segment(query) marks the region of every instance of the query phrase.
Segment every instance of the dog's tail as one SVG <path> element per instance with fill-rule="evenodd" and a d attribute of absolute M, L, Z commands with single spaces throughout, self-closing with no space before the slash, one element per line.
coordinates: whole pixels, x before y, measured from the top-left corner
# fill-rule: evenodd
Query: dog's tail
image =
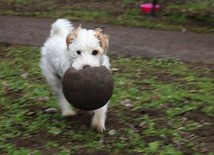
<path fill-rule="evenodd" d="M 69 20 L 65 19 L 59 19 L 55 21 L 51 26 L 50 36 L 52 37 L 53 36 L 57 36 L 55 35 L 63 37 L 67 35 L 73 28 L 73 26 L 71 22 Z"/>

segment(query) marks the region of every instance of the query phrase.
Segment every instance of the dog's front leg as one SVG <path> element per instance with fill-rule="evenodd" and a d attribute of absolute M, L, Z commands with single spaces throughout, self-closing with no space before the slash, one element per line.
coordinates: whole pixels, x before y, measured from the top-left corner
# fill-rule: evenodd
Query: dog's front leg
<path fill-rule="evenodd" d="M 94 128 L 99 132 L 103 133 L 105 131 L 105 127 L 106 115 L 108 107 L 108 102 L 107 104 L 99 109 L 95 110 L 94 113 L 92 120 L 92 128 Z"/>
<path fill-rule="evenodd" d="M 92 128 L 93 128 L 97 130 L 99 132 L 103 133 L 105 130 L 105 125 L 106 117 L 108 106 L 109 100 L 108 103 L 104 106 L 99 109 L 95 110 L 94 113 L 92 120 L 92 124 L 91 122 Z M 103 57 L 102 66 L 105 66 L 110 72 L 110 64 L 108 56 L 104 55 Z"/>
<path fill-rule="evenodd" d="M 63 93 L 61 92 L 63 91 L 59 91 L 57 95 L 58 100 L 60 107 L 61 105 L 62 115 L 65 116 L 72 116 L 76 114 L 76 113 L 68 102 L 65 98 Z"/>

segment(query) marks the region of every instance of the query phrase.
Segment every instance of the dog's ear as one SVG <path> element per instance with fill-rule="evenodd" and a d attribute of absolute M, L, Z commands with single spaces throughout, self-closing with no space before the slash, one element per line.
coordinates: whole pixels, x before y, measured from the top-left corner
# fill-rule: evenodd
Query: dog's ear
<path fill-rule="evenodd" d="M 71 44 L 74 38 L 73 34 L 71 33 L 69 33 L 66 38 L 67 49 L 69 45 L 70 44 Z"/>
<path fill-rule="evenodd" d="M 67 35 L 66 40 L 67 47 L 69 47 L 69 44 L 73 43 L 72 42 L 77 36 L 80 30 L 82 29 L 81 24 L 80 24 L 78 28 L 74 29 L 72 32 Z"/>
<path fill-rule="evenodd" d="M 107 34 L 103 34 L 102 31 L 104 31 L 100 28 L 96 28 L 95 31 L 95 35 L 98 39 L 100 41 L 100 45 L 101 47 L 104 51 L 105 53 L 107 51 L 109 44 L 109 36 Z"/>

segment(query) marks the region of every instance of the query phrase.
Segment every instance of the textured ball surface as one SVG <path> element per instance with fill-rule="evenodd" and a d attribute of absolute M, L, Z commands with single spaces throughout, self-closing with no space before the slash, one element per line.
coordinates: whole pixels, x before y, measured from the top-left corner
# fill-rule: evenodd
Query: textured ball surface
<path fill-rule="evenodd" d="M 112 77 L 110 72 L 106 67 L 102 66 L 100 67 L 88 67 L 78 71 L 71 67 L 65 72 L 62 83 L 64 95 L 68 102 L 70 103 L 76 108 L 84 110 L 94 110 L 100 108 L 106 104 L 111 97 L 113 93 L 113 82 Z"/>

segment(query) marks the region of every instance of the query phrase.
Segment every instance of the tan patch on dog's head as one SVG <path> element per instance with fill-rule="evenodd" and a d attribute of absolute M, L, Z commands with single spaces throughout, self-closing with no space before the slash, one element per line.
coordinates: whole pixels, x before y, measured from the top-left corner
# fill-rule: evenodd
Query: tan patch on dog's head
<path fill-rule="evenodd" d="M 78 28 L 77 28 L 67 35 L 66 40 L 67 47 L 70 46 L 68 45 L 72 43 L 72 42 L 77 36 L 79 32 L 82 28 L 80 24 Z"/>
<path fill-rule="evenodd" d="M 104 31 L 100 28 L 96 28 L 95 31 L 95 35 L 98 39 L 100 41 L 100 45 L 102 49 L 106 52 L 107 48 L 108 50 L 109 42 L 109 36 L 107 34 L 103 34 L 102 31 Z"/>

